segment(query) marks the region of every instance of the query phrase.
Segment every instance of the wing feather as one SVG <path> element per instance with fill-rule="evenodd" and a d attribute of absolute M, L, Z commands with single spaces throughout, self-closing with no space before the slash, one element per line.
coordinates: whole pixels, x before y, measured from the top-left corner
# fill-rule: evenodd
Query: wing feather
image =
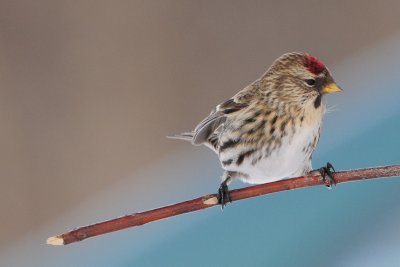
<path fill-rule="evenodd" d="M 258 93 L 259 89 L 258 83 L 259 79 L 252 84 L 246 87 L 240 91 L 234 96 L 226 101 L 220 104 L 202 121 L 197 125 L 194 131 L 170 136 L 168 137 L 171 138 L 180 139 L 190 141 L 195 145 L 199 145 L 204 144 L 212 149 L 217 153 L 218 137 L 218 129 L 223 126 L 229 116 L 246 108 L 249 106 L 254 98 L 254 95 Z"/>
<path fill-rule="evenodd" d="M 192 144 L 197 145 L 203 144 L 204 142 L 208 142 L 209 137 L 214 133 L 216 129 L 226 121 L 227 115 L 238 111 L 248 106 L 248 104 L 242 103 L 238 103 L 232 98 L 217 106 L 217 108 L 207 117 L 201 122 L 197 126 L 194 131 L 194 135 L 192 140 Z"/>

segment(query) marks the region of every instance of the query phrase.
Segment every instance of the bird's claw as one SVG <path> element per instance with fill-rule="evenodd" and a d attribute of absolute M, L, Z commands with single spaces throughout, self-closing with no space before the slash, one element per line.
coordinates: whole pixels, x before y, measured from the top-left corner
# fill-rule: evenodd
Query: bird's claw
<path fill-rule="evenodd" d="M 221 209 L 223 209 L 226 205 L 228 202 L 232 202 L 231 199 L 229 191 L 228 186 L 224 181 L 220 186 L 218 190 L 217 196 L 218 202 L 221 206 Z"/>
<path fill-rule="evenodd" d="M 333 176 L 333 175 L 335 172 L 335 170 L 332 164 L 328 162 L 325 167 L 323 167 L 318 170 L 320 173 L 325 184 L 328 188 L 331 188 L 332 186 L 336 186 L 336 182 Z"/>

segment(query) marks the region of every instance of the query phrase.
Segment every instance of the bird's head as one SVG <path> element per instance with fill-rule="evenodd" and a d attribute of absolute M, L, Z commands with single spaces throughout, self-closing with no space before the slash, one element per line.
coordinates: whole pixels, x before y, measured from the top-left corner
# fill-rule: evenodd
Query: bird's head
<path fill-rule="evenodd" d="M 294 103 L 301 105 L 309 104 L 312 100 L 316 108 L 320 107 L 322 95 L 337 92 L 341 92 L 342 90 L 334 81 L 329 71 L 323 63 L 311 54 L 305 53 L 287 53 L 278 58 L 264 76 L 268 82 L 273 83 L 272 88 L 283 101 Z"/>

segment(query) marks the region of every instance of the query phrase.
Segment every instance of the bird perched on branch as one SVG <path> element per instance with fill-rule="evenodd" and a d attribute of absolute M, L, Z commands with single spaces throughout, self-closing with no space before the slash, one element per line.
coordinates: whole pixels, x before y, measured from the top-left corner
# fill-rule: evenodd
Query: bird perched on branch
<path fill-rule="evenodd" d="M 191 141 L 192 145 L 205 145 L 217 153 L 224 172 L 221 185 L 218 191 L 218 199 L 222 207 L 230 201 L 228 185 L 233 179 L 239 179 L 246 183 L 257 184 L 276 181 L 282 179 L 304 175 L 312 170 L 311 163 L 312 154 L 319 140 L 323 117 L 326 108 L 321 98 L 326 94 L 343 91 L 340 87 L 336 85 L 329 71 L 322 62 L 312 55 L 305 53 L 287 53 L 278 58 L 266 72 L 257 80 L 226 101 L 218 105 L 193 131 L 174 135 L 168 137 Z M 320 169 L 322 175 L 329 186 L 334 183 L 331 173 L 333 167 L 328 163 L 326 167 Z"/>

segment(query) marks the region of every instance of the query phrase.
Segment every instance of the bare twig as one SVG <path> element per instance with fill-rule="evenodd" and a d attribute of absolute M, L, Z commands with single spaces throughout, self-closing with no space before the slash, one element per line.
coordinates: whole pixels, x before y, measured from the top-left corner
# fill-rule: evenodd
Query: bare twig
<path fill-rule="evenodd" d="M 212 207 L 218 204 L 217 198 L 215 194 L 211 194 L 187 201 L 143 212 L 137 213 L 79 228 L 70 232 L 48 238 L 47 243 L 53 245 L 64 245 L 79 241 L 91 237 L 131 227 L 138 226 L 154 221 L 163 219 L 181 214 L 192 212 Z M 325 184 L 318 171 L 306 176 L 257 185 L 230 191 L 231 201 L 236 201 L 244 199 L 272 193 L 299 188 L 312 186 L 323 185 Z M 400 176 L 400 165 L 389 166 L 343 171 L 335 172 L 334 177 L 336 183 L 341 183 L 353 181 L 394 176 Z"/>

